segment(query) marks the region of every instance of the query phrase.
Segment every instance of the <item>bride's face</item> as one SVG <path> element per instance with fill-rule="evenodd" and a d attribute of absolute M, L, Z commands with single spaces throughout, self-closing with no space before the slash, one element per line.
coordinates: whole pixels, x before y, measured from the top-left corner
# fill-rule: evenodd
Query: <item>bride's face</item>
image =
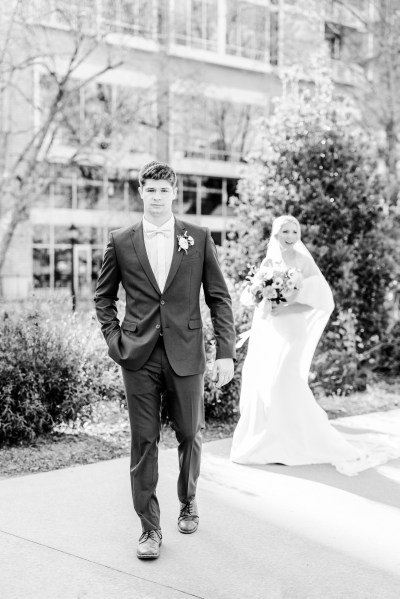
<path fill-rule="evenodd" d="M 293 222 L 288 221 L 282 226 L 277 235 L 278 241 L 283 249 L 288 249 L 292 248 L 295 243 L 300 239 L 300 234 L 299 227 Z"/>

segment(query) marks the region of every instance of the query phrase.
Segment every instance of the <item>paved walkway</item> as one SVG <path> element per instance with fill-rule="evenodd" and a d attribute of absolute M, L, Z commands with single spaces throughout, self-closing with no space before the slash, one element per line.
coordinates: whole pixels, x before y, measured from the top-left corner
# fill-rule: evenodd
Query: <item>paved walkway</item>
<path fill-rule="evenodd" d="M 198 496 L 201 517 L 199 531 L 194 535 L 181 535 L 176 528 L 177 510 L 176 488 L 177 466 L 176 450 L 161 450 L 159 491 L 164 539 L 161 557 L 155 562 L 141 562 L 134 556 L 140 531 L 138 521 L 131 508 L 128 478 L 128 459 L 123 459 L 0 481 L 0 598 L 5 599 L 180 599 L 192 597 L 207 599 L 400 599 L 400 459 L 347 478 L 326 465 L 288 468 L 283 466 L 247 467 L 233 464 L 228 461 L 230 439 L 204 444 L 203 464 Z M 366 433 L 377 438 L 387 435 L 400 446 L 400 410 L 335 421 L 335 426 L 350 436 Z"/>

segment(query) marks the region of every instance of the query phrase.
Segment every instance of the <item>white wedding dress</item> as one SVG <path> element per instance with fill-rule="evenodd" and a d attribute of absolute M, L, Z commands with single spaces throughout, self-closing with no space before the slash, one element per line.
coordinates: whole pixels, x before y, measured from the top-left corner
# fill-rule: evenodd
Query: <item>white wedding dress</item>
<path fill-rule="evenodd" d="M 243 367 L 240 403 L 240 419 L 234 433 L 231 454 L 232 461 L 242 464 L 264 464 L 277 463 L 291 466 L 326 463 L 332 464 L 343 474 L 353 475 L 370 466 L 368 454 L 348 442 L 330 423 L 325 412 L 317 403 L 308 384 L 308 376 L 312 359 L 318 342 L 334 307 L 331 289 L 311 257 L 305 261 L 310 266 L 302 270 L 305 278 L 296 298 L 297 305 L 287 307 L 279 314 L 273 316 L 264 309 L 262 304 L 255 309 L 249 340 L 248 353 Z"/>

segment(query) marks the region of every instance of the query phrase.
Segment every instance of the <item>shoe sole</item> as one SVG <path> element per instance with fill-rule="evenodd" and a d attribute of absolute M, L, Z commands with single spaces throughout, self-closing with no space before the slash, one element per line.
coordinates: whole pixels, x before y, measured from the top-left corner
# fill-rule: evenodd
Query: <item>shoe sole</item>
<path fill-rule="evenodd" d="M 178 529 L 180 533 L 185 534 L 191 534 L 195 533 L 198 529 L 198 526 L 192 530 L 182 530 L 178 524 Z"/>

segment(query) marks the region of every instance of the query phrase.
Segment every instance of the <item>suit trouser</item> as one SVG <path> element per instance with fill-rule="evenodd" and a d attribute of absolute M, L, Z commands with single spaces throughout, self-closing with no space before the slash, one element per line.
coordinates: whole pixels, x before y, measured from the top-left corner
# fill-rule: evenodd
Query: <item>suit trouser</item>
<path fill-rule="evenodd" d="M 161 397 L 165 395 L 169 419 L 175 432 L 178 443 L 179 473 L 177 488 L 179 500 L 183 503 L 194 499 L 196 491 L 196 486 L 200 471 L 201 450 L 202 438 L 201 431 L 204 427 L 204 374 L 185 376 L 178 376 L 173 370 L 168 361 L 161 336 L 146 364 L 139 371 L 133 371 L 122 368 L 131 428 L 131 462 L 130 469 L 132 496 L 135 510 L 141 521 L 143 531 L 160 528 L 160 510 L 156 492 L 158 477 L 158 444 L 160 439 L 161 419 Z"/>

